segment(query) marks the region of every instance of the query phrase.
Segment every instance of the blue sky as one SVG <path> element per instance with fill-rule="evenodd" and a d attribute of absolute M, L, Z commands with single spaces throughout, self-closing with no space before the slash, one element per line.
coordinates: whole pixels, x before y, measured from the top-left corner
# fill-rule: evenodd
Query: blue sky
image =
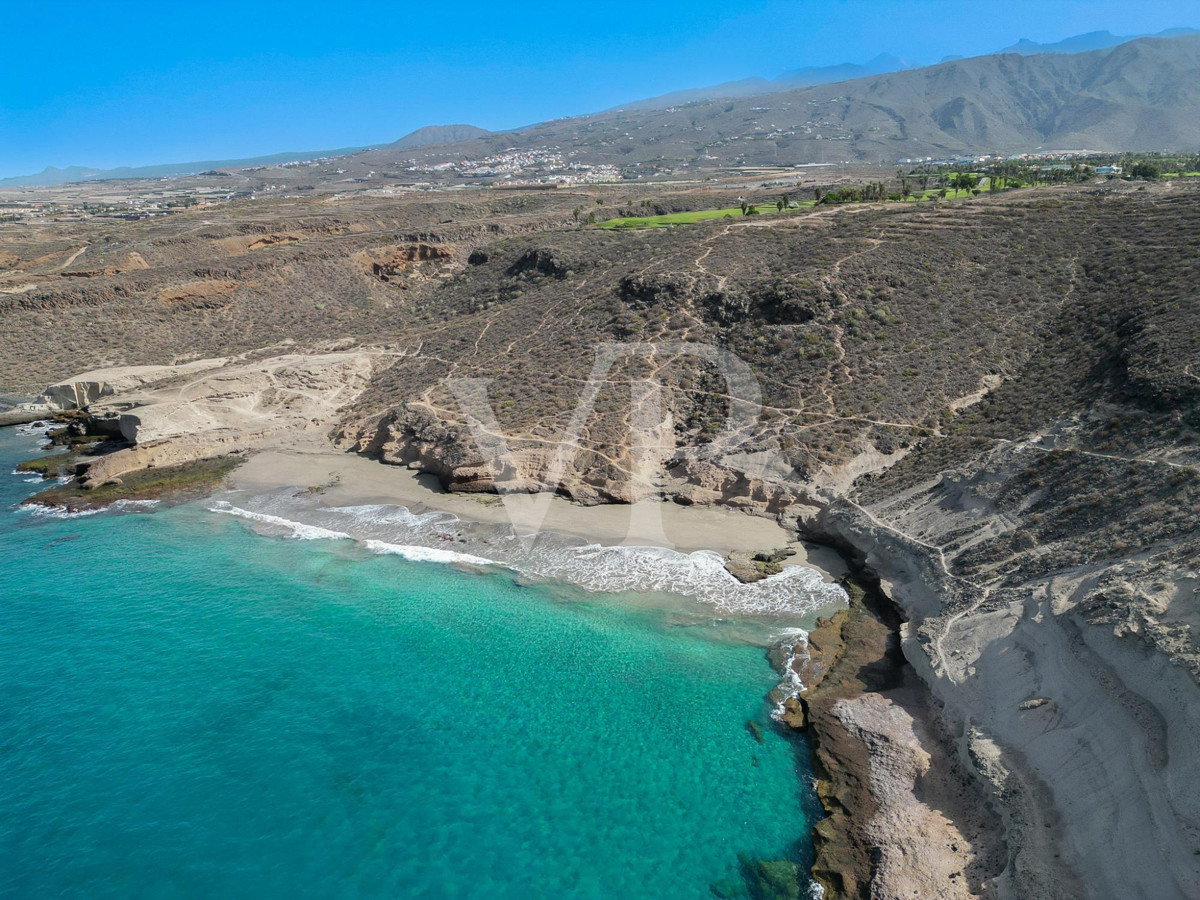
<path fill-rule="evenodd" d="M 688 2 L 516 3 L 307 2 L 187 2 L 63 2 L 0 0 L 5 49 L 0 85 L 0 176 L 40 171 L 45 165 L 117 166 L 242 157 L 288 150 L 326 149 L 390 141 L 423 124 L 463 122 L 499 129 L 600 109 L 639 97 L 809 65 L 861 62 L 883 51 L 928 64 L 948 54 L 973 55 L 991 52 L 1025 37 L 1044 42 L 1102 28 L 1126 35 L 1200 23 L 1200 2 L 1007 0 L 999 5 L 890 0 L 692 0 Z"/>

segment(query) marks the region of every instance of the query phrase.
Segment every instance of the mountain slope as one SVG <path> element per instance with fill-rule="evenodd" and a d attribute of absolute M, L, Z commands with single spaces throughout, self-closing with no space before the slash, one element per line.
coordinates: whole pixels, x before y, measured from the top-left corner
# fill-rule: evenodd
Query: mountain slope
<path fill-rule="evenodd" d="M 486 129 L 467 124 L 455 124 L 453 125 L 442 125 L 426 126 L 409 133 L 388 146 L 397 149 L 403 149 L 448 143 L 463 141 L 484 136 L 489 133 Z"/>
<path fill-rule="evenodd" d="M 250 158 L 199 161 L 131 167 L 127 166 L 105 169 L 81 166 L 69 166 L 64 168 L 48 167 L 40 173 L 23 176 L 14 176 L 0 179 L 0 187 L 41 186 L 53 186 L 83 181 L 115 179 L 159 178 L 195 174 L 216 169 L 246 168 L 256 166 L 264 166 L 341 156 L 362 151 L 364 147 L 349 147 L 329 150 L 285 152 Z"/>
<path fill-rule="evenodd" d="M 681 90 L 647 99 L 624 104 L 613 109 L 629 110 L 642 109 L 661 109 L 705 100 L 739 98 L 811 86 L 840 82 L 873 75 L 915 68 L 914 64 L 889 54 L 880 54 L 864 64 L 848 63 L 825 66 L 809 66 L 787 71 L 774 80 L 755 77 L 699 88 Z"/>
<path fill-rule="evenodd" d="M 679 166 L 778 165 L 843 161 L 892 162 L 901 158 L 992 152 L 1008 154 L 1042 149 L 1149 150 L 1200 148 L 1200 35 L 1141 39 L 1114 48 L 1075 55 L 1046 54 L 1031 56 L 1008 54 L 974 58 L 835 84 L 736 99 L 699 102 L 682 109 L 622 110 L 546 123 L 488 138 L 431 149 L 427 155 L 444 160 L 472 158 L 514 146 L 558 146 L 581 162 L 671 169 Z M 363 160 L 382 165 L 387 160 L 368 153 Z"/>
<path fill-rule="evenodd" d="M 1143 37 L 1175 37 L 1198 33 L 1196 29 L 1188 28 L 1171 28 L 1152 35 L 1142 35 L 1120 36 L 1105 30 L 1076 35 L 1056 42 L 1040 43 L 1026 39 L 1021 39 L 1015 44 L 1000 51 L 1000 53 L 1017 53 L 1023 55 L 1031 55 L 1048 53 L 1071 54 L 1109 48 Z"/>

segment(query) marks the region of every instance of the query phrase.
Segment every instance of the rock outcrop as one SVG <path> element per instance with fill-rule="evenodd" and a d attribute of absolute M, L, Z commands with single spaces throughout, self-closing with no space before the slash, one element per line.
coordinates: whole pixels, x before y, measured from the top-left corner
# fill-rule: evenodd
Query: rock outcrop
<path fill-rule="evenodd" d="M 196 374 L 225 365 L 229 361 L 224 358 L 216 358 L 171 365 L 125 366 L 94 370 L 80 374 L 47 387 L 38 403 L 49 410 L 63 410 L 84 409 L 104 399 L 135 390 L 145 385 L 175 377 Z"/>
<path fill-rule="evenodd" d="M 814 828 L 815 858 L 813 872 L 829 897 L 866 898 L 916 897 L 957 900 L 988 896 L 991 882 L 1005 865 L 1000 830 L 970 772 L 958 762 L 941 728 L 938 711 L 899 650 L 900 621 L 884 596 L 849 579 L 850 607 L 820 621 L 803 642 L 779 662 L 788 670 L 777 696 L 780 723 L 809 733 L 819 794 L 828 816 Z M 790 695 L 786 685 L 803 684 L 798 695 Z"/>
<path fill-rule="evenodd" d="M 164 467 L 251 451 L 277 439 L 324 432 L 334 424 L 338 412 L 364 389 L 380 357 L 380 352 L 355 350 L 269 355 L 205 361 L 177 366 L 137 367 L 88 373 L 50 389 L 48 398 L 86 407 L 93 431 L 120 435 L 129 446 L 85 461 L 81 479 L 85 487 L 95 487 L 147 468 Z"/>
<path fill-rule="evenodd" d="M 1195 616 L 1195 571 L 1166 563 L 1169 546 L 1138 561 L 1105 561 L 1064 571 L 1035 572 L 1037 563 L 1051 548 L 1032 544 L 1025 549 L 1029 577 L 961 576 L 959 563 L 973 543 L 1020 524 L 980 513 L 982 487 L 997 477 L 994 464 L 985 482 L 937 480 L 905 498 L 903 504 L 836 502 L 821 514 L 820 526 L 844 546 L 853 546 L 909 620 L 902 628 L 904 655 L 937 700 L 941 725 L 953 738 L 958 763 L 978 775 L 1003 823 L 1006 861 L 993 889 L 1000 898 L 1144 896 L 1187 899 L 1200 879 L 1200 795 L 1193 789 L 1200 766 L 1200 726 L 1193 631 L 1176 627 Z M 1130 856 L 1155 863 L 1129 865 Z"/>

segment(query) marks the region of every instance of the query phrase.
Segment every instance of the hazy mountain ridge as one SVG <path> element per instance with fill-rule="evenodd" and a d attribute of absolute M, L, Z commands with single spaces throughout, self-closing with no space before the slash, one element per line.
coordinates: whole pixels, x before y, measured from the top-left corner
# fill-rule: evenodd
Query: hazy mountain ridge
<path fill-rule="evenodd" d="M 425 126 L 390 144 L 239 159 L 106 169 L 74 166 L 0 180 L 0 187 L 50 185 L 109 178 L 154 178 L 346 156 L 346 168 L 360 173 L 392 162 L 398 149 L 445 159 L 480 158 L 518 146 L 555 145 L 572 148 L 580 162 L 625 166 L 641 164 L 769 165 L 858 161 L 891 163 L 901 158 L 1052 149 L 1135 150 L 1188 149 L 1200 146 L 1200 32 L 1183 28 L 1133 40 L 1098 31 L 1045 46 L 1022 40 L 1006 53 L 952 60 L 921 68 L 885 53 L 865 63 L 795 69 L 774 80 L 755 78 L 667 94 L 595 114 L 563 118 L 508 131 L 490 132 L 472 125 Z M 1075 47 L 1111 41 L 1116 45 L 1080 53 Z"/>
<path fill-rule="evenodd" d="M 472 139 L 486 135 L 487 131 L 472 125 L 458 124 L 419 128 L 390 144 L 349 147 L 331 150 L 285 152 L 255 157 L 130 167 L 126 166 L 106 169 L 84 166 L 48 167 L 40 173 L 0 179 L 0 187 L 53 186 L 88 180 L 154 178 L 197 174 L 205 171 L 267 166 L 349 155 L 382 146 L 404 149 Z"/>
<path fill-rule="evenodd" d="M 1194 28 L 1171 28 L 1152 34 L 1118 36 L 1107 30 L 1096 31 L 1074 36 L 1055 42 L 1041 43 L 1023 38 L 1011 46 L 1005 48 L 999 53 L 1017 53 L 1023 55 L 1031 55 L 1049 53 L 1071 54 L 1109 48 L 1134 40 L 1146 37 L 1170 38 L 1200 33 Z"/>
<path fill-rule="evenodd" d="M 396 149 L 403 149 L 463 141 L 484 136 L 490 133 L 485 129 L 469 124 L 444 125 L 426 126 L 415 130 L 387 146 Z"/>
<path fill-rule="evenodd" d="M 748 97 L 791 89 L 845 81 L 867 76 L 914 68 L 918 65 L 886 53 L 881 53 L 864 64 L 844 63 L 826 66 L 809 66 L 787 71 L 775 79 L 756 77 L 727 82 L 704 88 L 686 89 L 646 99 L 620 105 L 613 110 L 658 109 L 704 100 Z"/>
<path fill-rule="evenodd" d="M 214 160 L 130 167 L 126 166 L 106 169 L 82 166 L 70 166 L 63 168 L 49 166 L 40 173 L 23 176 L 16 176 L 0 179 L 0 187 L 43 186 L 53 186 L 88 180 L 174 177 L 201 173 L 209 170 L 230 169 L 282 164 L 352 154 L 370 147 L 348 147 L 333 150 L 284 152 L 262 156 L 236 159 Z"/>
<path fill-rule="evenodd" d="M 556 146 L 582 163 L 651 168 L 790 165 L 848 161 L 893 163 L 900 159 L 986 153 L 1014 154 L 1041 149 L 1119 151 L 1186 149 L 1200 146 L 1200 35 L 1171 38 L 1146 38 L 1083 54 L 998 55 L 973 58 L 846 82 L 741 98 L 698 102 L 683 108 L 623 110 L 545 123 L 468 142 L 429 149 L 428 162 L 478 158 L 512 147 Z M 358 158 L 375 169 L 389 164 L 390 156 L 376 151 Z"/>
<path fill-rule="evenodd" d="M 622 110 L 661 108 L 704 100 L 739 98 L 805 87 L 842 82 L 870 76 L 921 68 L 921 64 L 884 52 L 862 64 L 845 63 L 822 66 L 808 66 L 786 71 L 776 78 L 754 77 L 721 83 L 706 87 L 679 90 L 655 97 L 623 104 L 611 109 Z M 1166 29 L 1154 34 L 1116 35 L 1106 30 L 1072 36 L 1056 42 L 1039 43 L 1025 38 L 990 55 L 1010 53 L 1033 55 L 1046 53 L 1073 54 L 1111 48 L 1144 37 L 1176 37 L 1200 33 L 1194 28 L 1181 27 Z M 968 57 L 952 53 L 938 62 L 957 61 Z"/>

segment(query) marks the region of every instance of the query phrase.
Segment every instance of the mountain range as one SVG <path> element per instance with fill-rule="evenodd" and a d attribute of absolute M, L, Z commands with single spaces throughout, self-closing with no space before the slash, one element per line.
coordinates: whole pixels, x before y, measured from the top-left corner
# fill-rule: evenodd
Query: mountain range
<path fill-rule="evenodd" d="M 1011 154 L 1045 150 L 1145 151 L 1200 148 L 1200 34 L 1169 38 L 1143 38 L 1106 49 L 1077 54 L 997 55 L 945 62 L 934 66 L 749 97 L 710 99 L 668 108 L 625 109 L 555 121 L 418 152 L 430 163 L 482 158 L 515 147 L 553 147 L 580 163 L 613 165 L 646 173 L 727 166 L 769 166 L 843 162 L 894 163 L 901 159 L 987 153 Z M 371 151 L 353 158 L 349 163 L 379 172 L 398 160 L 387 151 Z"/>
<path fill-rule="evenodd" d="M 1143 37 L 1176 37 L 1200 33 L 1196 28 L 1171 28 L 1152 34 L 1145 34 L 1122 36 L 1115 35 L 1106 30 L 1092 32 L 1067 38 L 1057 42 L 1040 43 L 1024 39 L 998 52 L 1026 55 L 1049 53 L 1071 54 L 1109 48 Z"/>
<path fill-rule="evenodd" d="M 465 124 L 422 127 L 389 144 L 234 159 L 106 169 L 85 167 L 47 168 L 38 174 L 0 179 L 0 187 L 47 186 L 100 179 L 158 178 L 355 155 L 382 164 L 396 150 L 440 151 L 451 148 L 460 155 L 485 155 L 522 144 L 555 143 L 574 146 L 588 162 L 618 164 L 707 159 L 726 164 L 763 165 L 852 161 L 892 162 L 898 158 L 992 151 L 1014 152 L 1039 148 L 1117 150 L 1186 149 L 1200 145 L 1200 109 L 1197 104 L 1199 30 L 1175 27 L 1153 36 L 1119 36 L 1102 30 L 1043 45 L 1024 39 L 994 55 L 962 59 L 950 57 L 938 65 L 923 67 L 886 53 L 867 62 L 792 69 L 773 79 L 753 78 L 674 92 L 621 105 L 602 113 L 568 118 L 500 133 Z M 619 134 L 603 135 L 605 124 L 624 129 Z M 629 128 L 648 131 L 634 136 Z"/>
<path fill-rule="evenodd" d="M 883 52 L 864 64 L 844 63 L 827 66 L 805 67 L 787 71 L 775 79 L 756 77 L 727 82 L 706 87 L 681 90 L 655 97 L 619 105 L 615 110 L 656 109 L 682 105 L 701 100 L 747 97 L 803 87 L 846 81 L 867 76 L 915 68 L 915 64 Z"/>
<path fill-rule="evenodd" d="M 196 174 L 210 170 L 257 167 L 335 157 L 341 157 L 382 146 L 397 149 L 405 149 L 478 138 L 488 133 L 485 129 L 470 125 L 445 125 L 420 128 L 389 144 L 314 151 L 284 152 L 257 157 L 103 169 L 93 167 L 73 166 L 62 168 L 48 167 L 40 173 L 24 176 L 16 176 L 0 179 L 0 186 L 52 186 L 83 181 L 111 179 L 159 178 Z"/>

